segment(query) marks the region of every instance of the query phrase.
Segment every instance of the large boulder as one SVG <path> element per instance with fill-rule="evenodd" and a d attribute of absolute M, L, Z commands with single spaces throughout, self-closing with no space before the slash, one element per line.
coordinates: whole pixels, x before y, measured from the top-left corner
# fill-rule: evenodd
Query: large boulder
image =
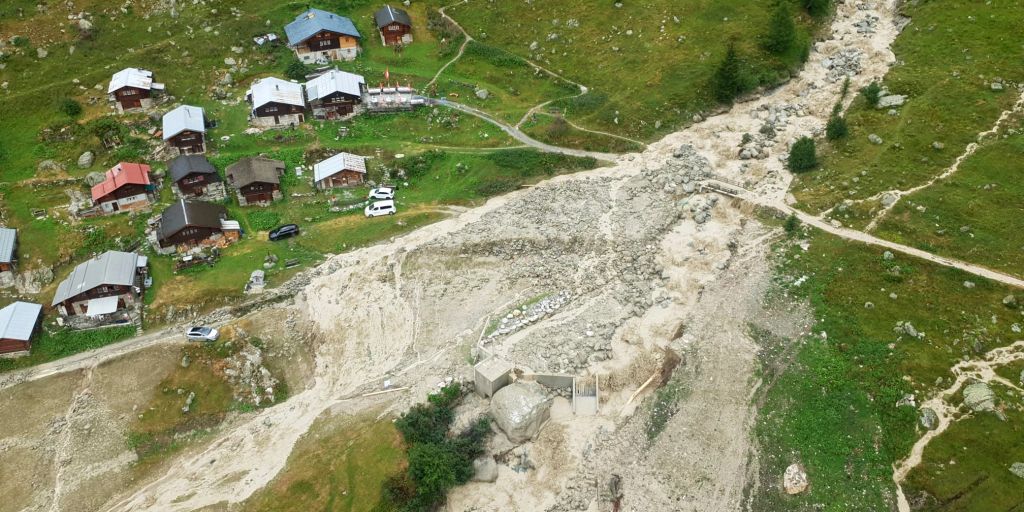
<path fill-rule="evenodd" d="M 85 169 L 93 165 L 94 159 L 94 153 L 90 151 L 86 151 L 79 156 L 77 163 L 79 168 Z"/>
<path fill-rule="evenodd" d="M 801 465 L 794 463 L 786 468 L 783 479 L 783 484 L 785 492 L 790 495 L 799 494 L 807 490 L 809 485 L 808 476 Z"/>
<path fill-rule="evenodd" d="M 1013 474 L 1023 479 L 1024 479 L 1024 462 L 1017 462 L 1011 465 L 1010 470 Z"/>
<path fill-rule="evenodd" d="M 99 172 L 91 172 L 85 176 L 85 182 L 91 187 L 103 182 L 106 178 L 106 174 Z"/>
<path fill-rule="evenodd" d="M 964 404 L 968 406 L 972 411 L 976 412 L 995 411 L 995 394 L 987 384 L 982 382 L 971 384 L 965 387 L 963 392 L 964 398 Z"/>
<path fill-rule="evenodd" d="M 933 430 L 939 426 L 939 418 L 936 412 L 931 408 L 925 407 L 920 410 L 920 424 L 925 428 L 929 430 Z"/>
<path fill-rule="evenodd" d="M 500 389 L 493 397 L 491 403 L 491 412 L 498 426 L 503 430 L 510 441 L 517 444 L 532 440 L 538 433 L 541 426 L 549 417 L 552 402 L 541 385 L 535 382 L 517 382 Z"/>

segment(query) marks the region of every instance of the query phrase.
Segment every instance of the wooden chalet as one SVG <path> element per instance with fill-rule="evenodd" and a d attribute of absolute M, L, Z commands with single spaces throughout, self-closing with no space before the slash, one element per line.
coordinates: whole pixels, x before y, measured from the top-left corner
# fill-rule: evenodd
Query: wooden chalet
<path fill-rule="evenodd" d="M 206 130 L 204 112 L 203 108 L 183 105 L 163 115 L 162 123 L 163 140 L 172 148 L 185 155 L 205 152 L 205 134 Z"/>
<path fill-rule="evenodd" d="M 249 118 L 253 126 L 267 128 L 293 126 L 304 122 L 305 102 L 301 84 L 287 81 L 272 77 L 268 77 L 255 81 L 247 92 L 246 99 L 252 106 Z"/>
<path fill-rule="evenodd" d="M 152 99 L 155 94 L 161 93 L 164 89 L 164 84 L 153 82 L 152 71 L 135 68 L 126 68 L 114 74 L 108 86 L 108 95 L 115 104 L 119 112 L 141 108 L 149 108 L 152 104 Z"/>
<path fill-rule="evenodd" d="M 106 180 L 92 187 L 91 193 L 93 202 L 104 214 L 140 209 L 151 204 L 154 187 L 150 180 L 150 166 L 144 164 L 121 162 L 106 172 Z"/>
<path fill-rule="evenodd" d="M 210 201 L 216 201 L 223 200 L 226 196 L 223 180 L 214 167 L 204 155 L 179 155 L 170 161 L 168 165 L 168 173 L 178 196 L 185 198 L 199 198 Z"/>
<path fill-rule="evenodd" d="M 289 46 L 303 63 L 310 64 L 341 60 L 352 61 L 359 55 L 361 37 L 354 24 L 349 18 L 315 8 L 308 10 L 296 17 L 294 21 L 284 27 Z"/>
<path fill-rule="evenodd" d="M 157 233 L 158 245 L 162 248 L 176 248 L 180 250 L 188 250 L 199 246 L 225 244 L 238 240 L 240 233 L 239 222 L 228 220 L 227 209 L 221 204 L 199 201 L 189 201 L 181 199 L 162 212 Z"/>
<path fill-rule="evenodd" d="M 226 172 L 227 182 L 237 190 L 237 197 L 240 205 L 245 206 L 255 204 L 267 204 L 281 199 L 280 178 L 285 173 L 285 165 L 283 161 L 260 157 L 247 157 L 227 167 Z"/>
<path fill-rule="evenodd" d="M 42 306 L 39 304 L 17 301 L 0 309 L 0 356 L 5 358 L 22 356 L 29 353 L 32 339 L 38 332 L 40 328 L 42 315 L 41 314 Z"/>
<path fill-rule="evenodd" d="M 395 8 L 389 5 L 386 5 L 374 13 L 374 18 L 384 46 L 392 46 L 408 44 L 413 41 L 412 30 L 412 22 L 410 17 L 407 12 L 401 9 Z"/>
<path fill-rule="evenodd" d="M 366 161 L 364 157 L 347 153 L 340 153 L 314 165 L 314 182 L 317 189 L 324 190 L 340 187 L 353 187 L 361 185 L 365 182 L 366 174 Z"/>
<path fill-rule="evenodd" d="M 147 257 L 133 253 L 109 251 L 78 265 L 65 280 L 59 284 L 51 305 L 63 316 L 85 315 L 95 317 L 134 307 L 138 304 L 141 291 L 141 283 L 146 273 Z"/>
<path fill-rule="evenodd" d="M 17 230 L 12 228 L 0 227 L 0 272 L 14 271 L 17 259 Z"/>
<path fill-rule="evenodd" d="M 353 113 L 362 100 L 362 96 L 366 90 L 366 82 L 363 76 L 333 69 L 305 83 L 306 96 L 314 117 L 318 119 L 335 119 Z"/>

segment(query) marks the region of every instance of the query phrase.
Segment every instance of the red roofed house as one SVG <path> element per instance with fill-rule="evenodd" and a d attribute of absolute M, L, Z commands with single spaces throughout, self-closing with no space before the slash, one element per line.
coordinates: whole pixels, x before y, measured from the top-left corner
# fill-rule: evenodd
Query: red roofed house
<path fill-rule="evenodd" d="M 106 172 L 106 180 L 92 187 L 92 198 L 94 205 L 98 206 L 104 214 L 112 213 L 124 210 L 132 210 L 148 206 L 152 201 L 152 193 L 154 188 L 149 178 L 150 166 L 143 164 L 121 162 Z"/>

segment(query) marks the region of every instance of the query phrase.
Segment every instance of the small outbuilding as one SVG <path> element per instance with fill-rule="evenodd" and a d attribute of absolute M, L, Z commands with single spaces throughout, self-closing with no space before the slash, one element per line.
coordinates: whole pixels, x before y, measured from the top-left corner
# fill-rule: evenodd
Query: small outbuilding
<path fill-rule="evenodd" d="M 150 166 L 145 164 L 121 162 L 106 172 L 106 177 L 104 181 L 92 187 L 91 192 L 93 203 L 105 214 L 134 210 L 146 207 L 152 203 L 154 187 L 150 180 Z"/>
<path fill-rule="evenodd" d="M 17 301 L 0 309 L 0 357 L 8 358 L 21 356 L 29 353 L 32 339 L 39 331 L 41 323 L 41 314 L 42 306 L 39 304 Z"/>
<path fill-rule="evenodd" d="M 285 165 L 283 161 L 260 157 L 246 157 L 227 167 L 226 174 L 228 183 L 237 190 L 237 196 L 240 206 L 256 204 L 265 204 L 282 199 L 280 184 L 280 177 L 285 173 Z"/>
<path fill-rule="evenodd" d="M 17 230 L 12 228 L 0 227 L 0 272 L 14 271 L 17 258 Z"/>
<path fill-rule="evenodd" d="M 177 150 L 179 154 L 187 155 L 205 152 L 205 134 L 206 130 L 204 112 L 201 107 L 183 105 L 163 115 L 162 124 L 163 140 L 172 148 Z"/>
<path fill-rule="evenodd" d="M 384 46 L 393 46 L 403 44 L 408 44 L 413 41 L 412 30 L 412 23 L 411 18 L 407 12 L 401 9 L 387 5 L 375 12 L 374 18 Z"/>
<path fill-rule="evenodd" d="M 115 73 L 112 77 L 108 87 L 108 94 L 117 107 L 118 111 L 122 113 L 127 110 L 152 107 L 152 100 L 155 95 L 164 92 L 164 84 L 153 82 L 153 72 L 147 70 L 135 68 L 127 68 Z"/>
<path fill-rule="evenodd" d="M 162 248 L 175 248 L 184 251 L 197 247 L 230 243 L 239 239 L 238 222 L 228 220 L 227 208 L 220 204 L 201 201 L 189 201 L 182 199 L 170 206 L 162 212 L 157 233 L 158 245 Z"/>
<path fill-rule="evenodd" d="M 138 302 L 143 277 L 146 273 L 147 258 L 138 254 L 118 251 L 108 251 L 78 265 L 65 280 L 59 284 L 51 305 L 57 308 L 62 316 L 84 315 L 89 316 L 99 316 L 134 307 Z"/>
<path fill-rule="evenodd" d="M 492 356 L 476 364 L 474 368 L 474 379 L 476 392 L 483 397 L 492 397 L 497 391 L 511 383 L 511 375 L 513 368 L 512 364 L 505 360 L 497 357 Z"/>
<path fill-rule="evenodd" d="M 314 8 L 306 11 L 296 17 L 294 21 L 284 27 L 289 46 L 303 63 L 310 64 L 341 60 L 352 61 L 359 55 L 361 36 L 350 18 Z"/>
<path fill-rule="evenodd" d="M 355 187 L 364 183 L 367 174 L 365 157 L 343 152 L 314 165 L 314 182 L 317 189 L 324 190 L 340 187 Z"/>
<path fill-rule="evenodd" d="M 183 198 L 193 198 L 214 201 L 223 200 L 226 196 L 223 180 L 214 167 L 204 155 L 181 155 L 171 160 L 168 166 L 168 172 L 177 195 Z"/>
<path fill-rule="evenodd" d="M 302 85 L 273 77 L 256 80 L 246 94 L 246 99 L 252 106 L 249 118 L 252 126 L 268 128 L 292 126 L 302 123 L 304 119 L 305 103 Z"/>
<path fill-rule="evenodd" d="M 315 119 L 335 119 L 353 113 L 357 105 L 361 103 L 363 94 L 367 90 L 364 76 L 333 69 L 305 83 L 306 97 Z"/>

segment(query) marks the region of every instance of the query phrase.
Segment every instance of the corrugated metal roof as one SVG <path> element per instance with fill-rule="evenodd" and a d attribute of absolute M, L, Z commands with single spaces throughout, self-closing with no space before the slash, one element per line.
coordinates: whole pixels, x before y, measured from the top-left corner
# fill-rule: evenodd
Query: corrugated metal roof
<path fill-rule="evenodd" d="M 150 185 L 150 180 L 149 173 L 151 169 L 149 165 L 143 164 L 121 162 L 106 172 L 106 179 L 102 182 L 92 187 L 91 191 L 93 202 L 127 184 Z"/>
<path fill-rule="evenodd" d="M 18 301 L 0 309 L 0 339 L 8 339 L 28 341 L 31 336 L 39 317 L 42 305 L 38 304 Z"/>
<path fill-rule="evenodd" d="M 285 26 L 285 32 L 290 46 L 295 46 L 316 34 L 325 30 L 358 38 L 362 38 L 354 24 L 349 18 L 315 8 L 304 12 L 296 17 L 294 21 Z"/>
<path fill-rule="evenodd" d="M 117 308 L 119 300 L 119 296 L 109 296 L 100 298 L 92 299 L 87 302 L 86 315 L 92 317 L 115 312 Z"/>
<path fill-rule="evenodd" d="M 5 263 L 9 263 L 13 261 L 14 251 L 17 235 L 17 231 L 12 228 L 8 228 L 0 227 L 0 262 Z"/>
<path fill-rule="evenodd" d="M 411 27 L 412 23 L 410 17 L 406 11 L 387 5 L 375 12 L 374 16 L 378 29 L 382 28 L 395 22 Z"/>
<path fill-rule="evenodd" d="M 129 286 L 133 284 L 137 266 L 138 254 L 115 251 L 108 251 L 77 266 L 67 278 L 59 284 L 51 305 L 55 305 L 67 299 L 102 285 L 114 285 Z"/>
<path fill-rule="evenodd" d="M 311 102 L 325 97 L 336 92 L 358 97 L 362 95 L 363 86 L 366 84 L 364 76 L 333 69 L 326 73 L 305 83 L 307 99 Z"/>
<path fill-rule="evenodd" d="M 254 109 L 269 103 L 274 102 L 291 105 L 301 106 L 305 106 L 301 84 L 290 82 L 274 77 L 268 77 L 256 81 L 252 85 L 246 95 L 251 97 L 252 105 Z"/>
<path fill-rule="evenodd" d="M 204 112 L 202 108 L 188 105 L 183 105 L 167 113 L 163 117 L 163 140 L 167 140 L 176 135 L 184 131 L 189 130 L 196 132 L 205 133 Z"/>
<path fill-rule="evenodd" d="M 131 87 L 148 90 L 152 88 L 153 82 L 151 71 L 135 68 L 126 68 L 114 74 L 108 87 L 108 94 L 125 87 Z"/>
<path fill-rule="evenodd" d="M 349 170 L 365 174 L 366 172 L 365 157 L 343 152 L 314 165 L 314 180 L 317 182 L 334 175 L 344 170 Z"/>

